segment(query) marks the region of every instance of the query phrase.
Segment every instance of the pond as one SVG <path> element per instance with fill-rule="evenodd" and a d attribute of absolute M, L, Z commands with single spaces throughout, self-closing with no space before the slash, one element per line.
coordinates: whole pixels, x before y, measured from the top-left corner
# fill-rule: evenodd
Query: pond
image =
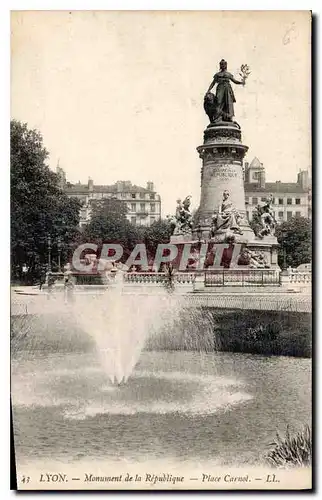
<path fill-rule="evenodd" d="M 85 352 L 65 352 L 47 353 L 43 350 L 20 350 L 12 355 L 12 398 L 16 460 L 19 465 L 41 460 L 54 460 L 66 463 L 93 460 L 141 462 L 164 459 L 174 462 L 191 461 L 214 462 L 220 465 L 250 465 L 262 463 L 277 430 L 284 435 L 287 425 L 295 432 L 311 422 L 311 359 L 230 353 L 170 352 L 142 352 L 134 371 L 125 385 L 112 385 L 98 360 L 96 351 L 90 348 Z"/>

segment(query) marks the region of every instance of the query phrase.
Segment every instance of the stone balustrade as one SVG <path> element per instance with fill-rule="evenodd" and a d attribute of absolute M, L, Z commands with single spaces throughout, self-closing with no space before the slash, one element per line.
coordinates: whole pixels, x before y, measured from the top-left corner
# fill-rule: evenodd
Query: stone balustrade
<path fill-rule="evenodd" d="M 203 281 L 206 287 L 217 286 L 229 286 L 234 285 L 238 286 L 267 285 L 277 285 L 281 284 L 280 279 L 280 271 L 267 269 L 263 270 L 251 269 L 238 270 L 234 269 L 225 269 L 221 270 L 208 270 L 201 272 L 175 272 L 173 279 L 173 283 L 177 285 L 193 285 L 196 280 L 196 276 Z M 125 284 L 165 284 L 169 279 L 165 273 L 161 272 L 129 272 L 124 275 Z M 307 271 L 306 272 L 292 271 L 289 270 L 284 276 L 283 283 L 291 284 L 310 285 L 312 281 L 312 273 Z"/>
<path fill-rule="evenodd" d="M 129 272 L 124 275 L 124 279 L 125 283 L 132 284 L 164 284 L 169 281 L 168 277 L 165 273 L 161 272 Z M 195 277 L 195 273 L 175 273 L 173 279 L 174 283 L 182 285 L 187 284 L 193 284 Z"/>
<path fill-rule="evenodd" d="M 175 286 L 188 285 L 195 287 L 197 280 L 199 284 L 197 288 L 225 286 L 254 286 L 252 285 L 262 286 L 273 285 L 280 286 L 279 274 L 279 270 L 263 269 L 264 270 L 245 269 L 241 270 L 233 269 L 221 269 L 214 270 L 183 272 L 176 272 L 173 277 L 173 283 Z M 129 272 L 124 275 L 125 284 L 130 285 L 163 285 L 169 282 L 169 278 L 164 272 Z"/>
<path fill-rule="evenodd" d="M 204 274 L 204 282 L 206 287 L 238 286 L 242 287 L 257 286 L 280 286 L 279 274 L 279 270 L 269 269 L 251 269 L 247 268 L 241 269 L 232 269 L 206 270 Z"/>
<path fill-rule="evenodd" d="M 166 282 L 165 273 L 160 273 L 138 272 L 129 272 L 124 274 L 124 282 L 126 283 L 141 284 L 145 283 L 149 284 L 149 283 L 153 284 L 162 283 Z"/>
<path fill-rule="evenodd" d="M 310 272 L 306 272 L 292 271 L 288 274 L 289 278 L 289 283 L 294 284 L 305 284 L 310 285 L 312 282 L 312 273 Z"/>

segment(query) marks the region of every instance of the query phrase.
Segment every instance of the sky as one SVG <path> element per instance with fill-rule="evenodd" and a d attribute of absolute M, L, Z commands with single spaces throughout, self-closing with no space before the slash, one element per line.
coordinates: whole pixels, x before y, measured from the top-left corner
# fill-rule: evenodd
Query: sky
<path fill-rule="evenodd" d="M 55 170 L 58 160 L 70 182 L 87 182 L 89 176 L 98 184 L 112 184 L 118 180 L 130 180 L 135 184 L 146 186 L 146 181 L 153 181 L 161 197 L 163 215 L 174 212 L 177 198 L 192 195 L 192 207 L 197 209 L 200 199 L 200 177 L 201 161 L 196 150 L 203 140 L 203 132 L 208 123 L 203 107 L 203 97 L 223 57 L 228 63 L 228 70 L 238 78 L 240 64 L 247 63 L 252 71 L 245 86 L 235 86 L 235 119 L 241 125 L 243 141 L 249 148 L 245 161 L 251 161 L 256 155 L 265 166 L 267 180 L 295 181 L 298 170 L 308 168 L 311 162 L 310 57 L 310 14 L 306 11 L 241 11 L 237 12 L 205 11 L 18 11 L 11 14 L 11 117 L 25 122 L 42 133 L 45 147 L 50 152 L 49 165 Z"/>

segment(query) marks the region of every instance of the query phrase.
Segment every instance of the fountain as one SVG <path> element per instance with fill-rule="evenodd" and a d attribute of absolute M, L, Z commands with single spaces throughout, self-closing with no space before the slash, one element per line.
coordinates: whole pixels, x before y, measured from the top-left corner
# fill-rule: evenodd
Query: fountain
<path fill-rule="evenodd" d="M 179 312 L 177 300 L 165 291 L 163 295 L 154 295 L 126 294 L 124 290 L 124 276 L 125 270 L 124 266 L 118 265 L 112 284 L 102 295 L 79 296 L 69 307 L 75 322 L 94 339 L 97 351 L 103 367 L 112 383 L 123 384 L 127 381 L 138 361 L 148 335 L 155 334 L 162 328 L 168 328 L 175 322 Z"/>

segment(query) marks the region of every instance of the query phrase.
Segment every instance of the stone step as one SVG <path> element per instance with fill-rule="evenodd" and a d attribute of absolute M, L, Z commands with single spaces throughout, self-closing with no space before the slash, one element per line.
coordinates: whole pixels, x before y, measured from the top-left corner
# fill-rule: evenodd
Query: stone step
<path fill-rule="evenodd" d="M 203 290 L 197 290 L 192 293 L 198 294 L 223 294 L 246 294 L 255 293 L 259 295 L 265 294 L 288 293 L 294 293 L 298 294 L 302 293 L 299 290 L 287 289 L 279 285 L 272 285 L 274 286 L 266 285 L 262 286 L 208 286 L 203 288 Z"/>

